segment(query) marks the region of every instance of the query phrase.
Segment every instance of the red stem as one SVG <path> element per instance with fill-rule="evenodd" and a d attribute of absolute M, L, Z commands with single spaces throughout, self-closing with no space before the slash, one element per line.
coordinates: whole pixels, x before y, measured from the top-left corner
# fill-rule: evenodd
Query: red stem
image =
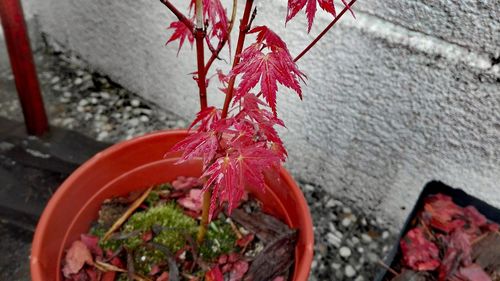
<path fill-rule="evenodd" d="M 240 54 L 242 53 L 243 49 L 249 21 L 253 4 L 253 0 L 246 0 L 246 3 L 244 12 L 243 17 L 240 23 L 240 27 L 237 45 L 234 59 L 232 68 L 236 67 L 240 61 Z M 231 100 L 233 95 L 236 77 L 232 76 L 230 80 L 228 86 L 228 90 L 226 95 L 222 112 L 221 118 L 226 118 L 227 116 Z"/>
<path fill-rule="evenodd" d="M 313 41 L 294 59 L 294 62 L 298 61 L 304 55 L 325 35 L 337 22 L 352 6 L 357 0 L 352 0 L 333 20 Z"/>
<path fill-rule="evenodd" d="M 180 21 L 184 23 L 188 28 L 194 32 L 194 27 L 193 23 L 168 0 L 160 0 L 160 2 L 164 4 L 169 10 L 171 10 L 174 15 L 176 15 L 179 20 Z"/>
<path fill-rule="evenodd" d="M 198 84 L 199 90 L 200 106 L 203 111 L 207 106 L 207 95 L 206 76 L 204 56 L 204 40 L 205 34 L 204 30 L 200 28 L 195 28 L 196 49 L 197 55 L 198 77 Z"/>

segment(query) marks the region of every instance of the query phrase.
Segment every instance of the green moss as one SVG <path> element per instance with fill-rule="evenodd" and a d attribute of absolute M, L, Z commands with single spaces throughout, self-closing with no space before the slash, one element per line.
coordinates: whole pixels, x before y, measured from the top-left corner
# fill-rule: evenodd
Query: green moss
<path fill-rule="evenodd" d="M 123 233 L 129 233 L 138 230 L 143 233 L 151 230 L 153 226 L 162 227 L 161 232 L 156 235 L 153 239 L 154 242 L 165 246 L 170 251 L 174 253 L 184 247 L 186 243 L 186 236 L 193 237 L 197 230 L 197 224 L 195 220 L 185 214 L 173 203 L 164 205 L 153 207 L 143 212 L 138 212 L 132 215 L 123 227 Z M 164 253 L 160 251 L 151 249 L 143 246 L 142 235 L 138 235 L 125 240 L 125 247 L 134 251 L 134 258 L 137 271 L 145 274 L 149 273 L 151 265 L 161 262 L 166 258 Z"/>
<path fill-rule="evenodd" d="M 114 252 L 115 251 L 119 248 L 122 242 L 117 240 L 114 240 L 110 239 L 105 242 L 101 240 L 107 231 L 107 229 L 105 229 L 101 226 L 99 225 L 95 225 L 97 226 L 92 227 L 89 233 L 92 235 L 99 237 L 99 246 L 104 250 L 110 250 Z"/>
<path fill-rule="evenodd" d="M 210 223 L 204 243 L 200 247 L 200 253 L 205 260 L 211 260 L 216 258 L 223 254 L 226 254 L 234 251 L 235 247 L 236 237 L 233 230 L 229 224 L 222 221 L 217 221 Z"/>

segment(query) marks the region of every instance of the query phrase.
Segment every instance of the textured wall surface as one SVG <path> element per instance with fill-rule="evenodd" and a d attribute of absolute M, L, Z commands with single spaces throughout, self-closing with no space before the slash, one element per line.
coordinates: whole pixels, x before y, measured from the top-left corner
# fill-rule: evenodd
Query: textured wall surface
<path fill-rule="evenodd" d="M 291 155 L 287 165 L 297 178 L 323 185 L 338 196 L 346 197 L 367 210 L 372 210 L 396 222 L 401 222 L 426 182 L 432 179 L 438 179 L 467 191 L 500 207 L 500 64 L 500 6 L 496 0 L 465 1 L 453 0 L 391 0 L 385 1 L 361 0 L 356 4 L 357 20 L 346 16 L 335 30 L 317 47 L 300 61 L 299 66 L 309 76 L 302 103 L 293 93 L 283 90 L 279 99 L 280 114 L 288 126 L 282 133 Z M 197 108 L 196 87 L 188 73 L 195 70 L 195 62 L 186 47 L 176 59 L 176 46 L 163 46 L 169 35 L 166 27 L 173 17 L 159 1 L 51 0 L 40 1 L 23 0 L 30 12 L 34 14 L 41 29 L 53 40 L 78 53 L 94 67 L 130 89 L 187 119 L 191 119 Z M 287 1 L 259 1 L 259 12 L 255 24 L 269 24 L 286 39 L 293 55 L 298 53 L 320 29 L 316 27 L 309 35 L 305 31 L 305 17 L 301 14 L 284 29 Z M 221 103 L 222 95 L 211 85 L 209 102 Z M 331 18 L 322 14 L 316 21 L 317 26 L 325 26 Z M 217 67 L 228 68 L 222 61 Z"/>

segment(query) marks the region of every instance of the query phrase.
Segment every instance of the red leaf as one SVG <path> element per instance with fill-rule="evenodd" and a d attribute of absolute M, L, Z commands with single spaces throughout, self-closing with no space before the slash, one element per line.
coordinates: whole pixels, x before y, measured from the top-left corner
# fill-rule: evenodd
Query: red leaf
<path fill-rule="evenodd" d="M 168 272 L 164 272 L 155 280 L 158 281 L 167 281 L 169 280 L 169 276 Z"/>
<path fill-rule="evenodd" d="M 421 218 L 431 226 L 446 233 L 449 233 L 458 228 L 460 228 L 466 223 L 462 220 L 464 216 L 462 208 L 453 203 L 451 197 L 440 194 L 439 194 L 428 197 L 424 206 L 424 211 Z"/>
<path fill-rule="evenodd" d="M 219 266 L 215 266 L 209 271 L 205 274 L 205 280 L 208 281 L 224 281 L 224 278 Z"/>
<path fill-rule="evenodd" d="M 438 268 L 440 264 L 439 257 L 439 251 L 436 245 L 425 238 L 423 230 L 420 228 L 414 228 L 407 233 L 405 237 L 401 240 L 400 244 L 403 256 L 403 262 L 409 267 L 415 270 L 421 271 L 432 270 Z"/>
<path fill-rule="evenodd" d="M 305 76 L 297 67 L 286 47 L 285 43 L 273 32 L 266 27 L 261 26 L 253 29 L 252 32 L 258 32 L 257 38 L 257 42 L 253 44 L 244 50 L 241 55 L 241 61 L 231 72 L 231 76 L 242 75 L 241 82 L 235 93 L 235 103 L 242 98 L 260 81 L 260 87 L 263 97 L 276 116 L 276 95 L 278 88 L 277 83 L 293 90 L 301 97 L 301 88 L 298 79 L 304 80 Z M 264 53 L 262 49 L 265 46 L 269 52 Z M 263 45 L 263 41 L 269 44 Z"/>
<path fill-rule="evenodd" d="M 198 178 L 193 177 L 189 177 L 179 176 L 172 182 L 172 186 L 175 190 L 179 191 L 180 190 L 187 190 L 191 189 L 195 187 L 201 186 L 201 184 Z"/>
<path fill-rule="evenodd" d="M 286 21 L 287 22 L 293 18 L 300 11 L 306 6 L 306 10 L 305 12 L 307 16 L 308 22 L 308 32 L 310 31 L 313 23 L 317 8 L 316 1 L 319 3 L 320 8 L 336 17 L 336 12 L 334 2 L 334 0 L 288 0 L 288 9 Z M 348 3 L 344 0 L 341 2 L 347 7 L 348 7 L 352 15 L 354 16 L 353 12 L 350 8 Z"/>
<path fill-rule="evenodd" d="M 221 110 L 218 109 L 212 106 L 203 109 L 198 113 L 196 118 L 192 123 L 189 128 L 190 131 L 195 125 L 199 123 L 200 124 L 198 128 L 197 127 L 197 131 L 205 132 L 210 130 L 219 121 L 221 117 Z"/>
<path fill-rule="evenodd" d="M 192 48 L 194 41 L 194 36 L 192 32 L 183 22 L 179 21 L 175 21 L 170 24 L 169 29 L 174 29 L 173 33 L 169 39 L 166 44 L 168 44 L 176 40 L 179 40 L 179 45 L 178 54 L 185 40 L 187 39 L 191 46 Z"/>
<path fill-rule="evenodd" d="M 203 0 L 203 12 L 204 22 L 208 21 L 210 30 L 207 33 L 210 38 L 216 37 L 220 40 L 224 39 L 228 34 L 229 21 L 226 12 L 226 10 L 223 6 L 220 0 Z M 190 11 L 193 11 L 195 7 L 195 0 L 191 0 L 190 5 Z"/>
<path fill-rule="evenodd" d="M 99 237 L 91 235 L 85 234 L 81 234 L 80 239 L 86 246 L 91 252 L 93 254 L 99 257 L 101 257 L 103 256 L 103 252 L 99 245 Z"/>
<path fill-rule="evenodd" d="M 182 141 L 176 144 L 172 149 L 172 151 L 182 151 L 183 154 L 179 162 L 190 160 L 194 158 L 199 157 L 203 158 L 206 166 L 209 162 L 216 154 L 219 144 L 217 133 L 214 131 L 210 131 L 208 132 L 200 132 L 192 134 L 187 137 Z"/>
<path fill-rule="evenodd" d="M 240 281 L 248 270 L 249 266 L 248 262 L 247 262 L 243 260 L 239 260 L 234 263 L 233 264 L 232 268 L 229 274 L 229 281 Z"/>
<path fill-rule="evenodd" d="M 255 235 L 251 233 L 241 238 L 236 241 L 236 245 L 242 248 L 244 248 L 246 247 L 254 240 L 255 236 Z"/>
<path fill-rule="evenodd" d="M 280 158 L 272 151 L 265 147 L 265 143 L 253 143 L 248 145 L 239 138 L 233 140 L 231 146 L 234 150 L 232 153 L 217 159 L 205 172 L 203 177 L 209 177 L 204 187 L 204 191 L 213 186 L 212 196 L 211 200 L 210 217 L 212 217 L 218 202 L 220 206 L 224 202 L 228 202 L 228 212 L 230 213 L 235 208 L 241 200 L 244 194 L 245 186 L 249 185 L 263 192 L 265 183 L 263 173 L 269 169 L 278 169 L 280 162 Z"/>
<path fill-rule="evenodd" d="M 455 230 L 451 235 L 447 237 L 447 246 L 446 251 L 439 270 L 439 280 L 443 281 L 454 275 L 457 269 L 462 266 L 469 266 L 472 262 L 471 254 L 472 250 L 471 247 L 471 243 L 467 234 L 461 230 Z"/>
<path fill-rule="evenodd" d="M 202 207 L 202 197 L 201 199 L 202 194 L 202 190 L 200 189 L 191 189 L 188 195 L 187 196 L 182 198 L 177 201 L 181 206 L 189 210 L 191 210 L 197 213 L 201 211 Z"/>
<path fill-rule="evenodd" d="M 82 241 L 76 240 L 71 246 L 67 252 L 65 258 L 65 264 L 62 270 L 65 277 L 69 278 L 71 274 L 76 274 L 82 269 L 85 264 L 93 265 L 93 259 L 89 249 L 87 247 Z"/>
<path fill-rule="evenodd" d="M 467 267 L 462 267 L 458 272 L 455 277 L 459 281 L 489 281 L 493 280 L 491 278 L 479 265 L 475 264 L 472 264 Z"/>

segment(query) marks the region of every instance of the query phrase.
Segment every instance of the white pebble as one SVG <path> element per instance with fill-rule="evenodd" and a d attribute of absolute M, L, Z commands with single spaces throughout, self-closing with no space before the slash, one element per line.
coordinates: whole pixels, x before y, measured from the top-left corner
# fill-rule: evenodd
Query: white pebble
<path fill-rule="evenodd" d="M 382 239 L 384 239 L 384 240 L 388 238 L 389 236 L 389 232 L 388 231 L 384 231 L 382 234 Z"/>
<path fill-rule="evenodd" d="M 85 106 L 89 103 L 88 102 L 86 99 L 82 99 L 82 101 L 81 99 L 78 105 L 81 106 Z"/>
<path fill-rule="evenodd" d="M 101 141 L 105 139 L 107 136 L 108 138 L 109 133 L 105 131 L 103 131 L 99 133 L 97 137 L 97 140 Z"/>
<path fill-rule="evenodd" d="M 352 221 L 351 220 L 349 217 L 345 217 L 342 221 L 342 223 L 341 221 L 342 226 L 347 227 L 351 224 Z"/>
<path fill-rule="evenodd" d="M 356 272 L 354 268 L 350 265 L 347 265 L 345 268 L 344 272 L 345 272 L 346 277 L 351 278 L 355 276 Z"/>
<path fill-rule="evenodd" d="M 368 235 L 369 234 L 363 233 L 361 236 L 363 242 L 368 243 L 372 242 L 372 238 Z"/>
<path fill-rule="evenodd" d="M 130 102 L 133 107 L 138 107 L 140 105 L 140 101 L 136 99 L 132 99 L 134 100 L 130 100 L 132 101 Z"/>
<path fill-rule="evenodd" d="M 332 245 L 337 248 L 339 247 L 341 243 L 341 239 L 340 239 L 332 233 L 328 233 L 327 235 L 327 239 L 328 243 Z"/>
<path fill-rule="evenodd" d="M 344 246 L 339 249 L 339 253 L 341 257 L 348 258 L 350 255 L 351 257 L 351 249 L 347 247 Z"/>
<path fill-rule="evenodd" d="M 74 82 L 75 85 L 79 85 L 82 84 L 83 80 L 82 79 L 78 77 L 78 78 L 75 79 Z"/>
<path fill-rule="evenodd" d="M 140 117 L 140 121 L 145 123 L 148 122 L 149 122 L 149 118 L 147 116 L 143 115 Z"/>

